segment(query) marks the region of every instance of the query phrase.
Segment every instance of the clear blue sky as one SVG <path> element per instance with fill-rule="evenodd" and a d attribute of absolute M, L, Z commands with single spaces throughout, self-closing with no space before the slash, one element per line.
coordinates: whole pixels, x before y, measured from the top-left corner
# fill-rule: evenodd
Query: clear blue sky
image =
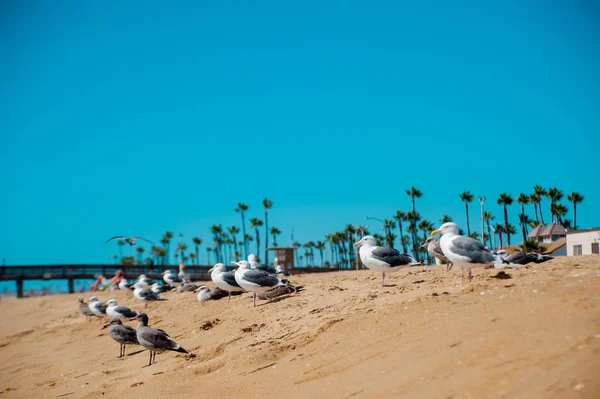
<path fill-rule="evenodd" d="M 279 244 L 289 244 L 292 227 L 298 241 L 316 240 L 348 223 L 364 224 L 363 216 L 390 217 L 396 209 L 408 210 L 410 202 L 404 191 L 413 184 L 425 193 L 416 205 L 424 217 L 436 222 L 447 212 L 464 228 L 464 210 L 457 193 L 467 189 L 487 196 L 493 213 L 502 215 L 495 201 L 500 192 L 529 193 L 534 184 L 578 191 L 586 197 L 577 214 L 580 227 L 600 226 L 600 161 L 600 83 L 599 8 L 591 2 L 382 2 L 190 2 L 6 1 L 0 5 L 0 190 L 0 256 L 10 264 L 105 262 L 116 252 L 116 246 L 100 246 L 109 236 L 138 234 L 157 240 L 165 230 L 210 240 L 209 225 L 240 223 L 234 209 L 239 200 L 251 205 L 247 217 L 262 216 L 261 199 L 266 196 L 275 202 L 270 221 L 284 232 Z M 517 205 L 510 207 L 511 222 L 516 225 Z M 373 231 L 378 229 L 378 222 L 367 222 Z M 472 218 L 478 223 L 475 203 Z"/>

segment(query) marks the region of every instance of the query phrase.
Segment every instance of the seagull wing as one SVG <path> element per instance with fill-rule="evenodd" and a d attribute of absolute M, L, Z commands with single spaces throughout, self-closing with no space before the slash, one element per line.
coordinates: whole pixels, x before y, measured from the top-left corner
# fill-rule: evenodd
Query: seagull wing
<path fill-rule="evenodd" d="M 155 243 L 151 241 L 140 236 L 132 236 L 131 239 L 134 240 L 140 239 L 152 244 L 153 244 Z"/>
<path fill-rule="evenodd" d="M 128 237 L 122 236 L 116 236 L 114 237 L 113 237 L 108 240 L 103 244 L 105 244 L 111 241 L 118 239 L 124 239 Z"/>
<path fill-rule="evenodd" d="M 389 264 L 391 266 L 401 266 L 406 265 L 416 264 L 420 263 L 409 255 L 400 253 L 398 250 L 392 248 L 382 247 L 378 247 L 372 251 L 371 254 L 374 258 Z"/>

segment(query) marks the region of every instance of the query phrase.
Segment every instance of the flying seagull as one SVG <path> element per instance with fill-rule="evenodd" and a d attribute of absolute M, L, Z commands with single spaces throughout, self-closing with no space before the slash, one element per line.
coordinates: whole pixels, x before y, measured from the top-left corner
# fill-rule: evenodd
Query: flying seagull
<path fill-rule="evenodd" d="M 140 239 L 148 242 L 149 243 L 154 244 L 153 242 L 140 236 L 133 236 L 129 237 L 123 236 L 116 236 L 111 238 L 104 243 L 105 244 L 114 240 L 122 240 L 127 243 L 131 246 L 136 246 L 136 240 Z"/>
<path fill-rule="evenodd" d="M 363 264 L 369 269 L 382 272 L 382 281 L 381 286 L 384 287 L 385 272 L 395 272 L 403 268 L 415 266 L 421 266 L 421 263 L 416 260 L 411 256 L 407 254 L 401 254 L 398 250 L 391 248 L 377 246 L 374 236 L 366 236 L 354 244 L 355 247 L 360 247 L 359 252 L 360 258 Z"/>
<path fill-rule="evenodd" d="M 458 228 L 454 222 L 448 222 L 441 225 L 438 229 L 431 232 L 432 235 L 441 234 L 440 245 L 443 253 L 450 262 L 459 266 L 461 270 L 461 284 L 463 283 L 464 275 L 464 269 L 469 269 L 468 277 L 470 282 L 472 278 L 471 268 L 483 267 L 497 263 L 504 264 L 508 263 L 492 251 L 479 241 L 470 237 L 460 236 Z"/>

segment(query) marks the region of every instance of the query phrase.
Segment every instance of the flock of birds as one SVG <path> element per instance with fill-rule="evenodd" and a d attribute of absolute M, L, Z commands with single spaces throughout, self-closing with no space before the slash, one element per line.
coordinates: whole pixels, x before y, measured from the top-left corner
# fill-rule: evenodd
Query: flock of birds
<path fill-rule="evenodd" d="M 232 262 L 237 268 L 232 271 L 227 271 L 224 263 L 218 263 L 208 271 L 216 288 L 192 284 L 188 275 L 182 270 L 177 274 L 169 269 L 162 274 L 164 284 L 158 284 L 142 273 L 132 285 L 123 278 L 118 285 L 119 289 L 127 290 L 132 289 L 135 298 L 145 303 L 165 300 L 161 294 L 168 290 L 177 289 L 181 292 L 198 292 L 197 297 L 200 302 L 220 299 L 245 292 L 252 292 L 254 307 L 257 299 L 272 299 L 278 296 L 295 293 L 300 287 L 294 287 L 288 281 L 280 278 L 284 271 L 258 262 L 255 255 L 251 254 L 246 260 Z M 479 267 L 509 267 L 523 265 L 531 262 L 540 263 L 553 258 L 533 253 L 518 253 L 510 255 L 505 251 L 494 252 L 479 241 L 469 237 L 461 236 L 455 223 L 449 222 L 441 225 L 423 245 L 432 256 L 446 263 L 448 271 L 455 265 L 461 270 L 461 286 L 464 279 L 464 270 L 468 269 L 468 280 L 472 279 L 471 269 Z M 139 344 L 150 351 L 149 367 L 155 362 L 156 353 L 167 351 L 189 353 L 173 340 L 165 331 L 148 327 L 148 315 L 120 305 L 113 299 L 103 303 L 93 295 L 87 304 L 79 298 L 79 308 L 81 313 L 87 316 L 111 319 L 103 326 L 109 328 L 109 336 L 120 344 L 119 358 L 125 356 L 125 345 Z M 374 237 L 366 236 L 353 245 L 359 248 L 359 255 L 363 264 L 368 268 L 382 273 L 381 287 L 384 286 L 386 273 L 423 265 L 410 255 L 401 253 L 396 249 L 378 246 Z M 124 325 L 122 321 L 133 321 L 138 320 L 137 329 Z M 141 237 L 133 236 L 127 242 L 135 246 L 135 239 Z M 442 238 L 436 239 L 435 234 L 440 234 Z M 110 240 L 126 238 L 119 236 Z"/>

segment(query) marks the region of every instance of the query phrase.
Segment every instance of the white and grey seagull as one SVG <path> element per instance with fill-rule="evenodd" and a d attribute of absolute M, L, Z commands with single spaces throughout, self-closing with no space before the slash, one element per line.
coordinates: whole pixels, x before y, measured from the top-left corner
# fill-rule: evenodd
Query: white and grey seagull
<path fill-rule="evenodd" d="M 123 240 L 123 241 L 131 246 L 136 246 L 136 240 L 140 239 L 148 242 L 149 243 L 154 244 L 153 242 L 140 236 L 133 236 L 129 237 L 123 236 L 116 236 L 107 240 L 104 244 L 116 240 Z"/>
<path fill-rule="evenodd" d="M 267 291 L 278 286 L 285 285 L 277 275 L 260 269 L 251 269 L 249 262 L 243 260 L 239 262 L 231 262 L 240 267 L 234 272 L 235 279 L 239 286 L 244 289 L 253 293 L 254 300 L 252 305 L 256 306 L 256 301 L 257 293 Z"/>
<path fill-rule="evenodd" d="M 435 236 L 431 236 L 427 238 L 421 248 L 426 248 L 427 250 L 433 257 L 445 262 L 447 271 L 450 271 L 453 265 L 446 257 L 441 249 L 440 242 Z"/>
<path fill-rule="evenodd" d="M 159 294 L 155 294 L 152 290 L 148 288 L 144 288 L 144 286 L 139 282 L 134 285 L 134 295 L 136 298 L 145 302 L 145 307 L 147 307 L 147 302 L 152 301 L 159 301 L 166 300 Z"/>
<path fill-rule="evenodd" d="M 381 286 L 384 287 L 385 275 L 386 272 L 394 272 L 407 267 L 421 266 L 421 263 L 408 254 L 404 254 L 393 248 L 377 246 L 374 236 L 366 236 L 354 244 L 355 247 L 360 247 L 359 252 L 360 258 L 363 264 L 369 269 L 382 272 L 382 281 Z"/>
<path fill-rule="evenodd" d="M 124 306 L 120 306 L 115 299 L 111 299 L 106 302 L 107 307 L 106 310 L 106 314 L 110 317 L 114 319 L 128 320 L 133 317 L 137 316 L 138 312 L 132 309 L 128 308 Z"/>
<path fill-rule="evenodd" d="M 236 280 L 234 273 L 230 271 L 226 271 L 225 265 L 222 263 L 217 263 L 209 271 L 211 274 L 211 279 L 216 286 L 221 289 L 228 292 L 228 301 L 230 301 L 232 291 L 233 292 L 241 292 L 245 290 L 240 286 Z"/>
<path fill-rule="evenodd" d="M 448 222 L 443 224 L 437 229 L 431 232 L 432 235 L 441 234 L 440 245 L 443 253 L 450 262 L 459 266 L 461 270 L 461 284 L 463 283 L 464 277 L 464 269 L 469 269 L 468 275 L 469 283 L 472 279 L 472 268 L 483 267 L 497 263 L 504 264 L 508 263 L 492 251 L 479 241 L 470 237 L 460 236 L 458 227 L 452 222 Z"/>
<path fill-rule="evenodd" d="M 102 318 L 107 317 L 106 311 L 107 307 L 108 306 L 104 303 L 99 301 L 99 299 L 95 296 L 93 296 L 89 298 L 88 306 L 90 311 L 96 316 Z"/>

